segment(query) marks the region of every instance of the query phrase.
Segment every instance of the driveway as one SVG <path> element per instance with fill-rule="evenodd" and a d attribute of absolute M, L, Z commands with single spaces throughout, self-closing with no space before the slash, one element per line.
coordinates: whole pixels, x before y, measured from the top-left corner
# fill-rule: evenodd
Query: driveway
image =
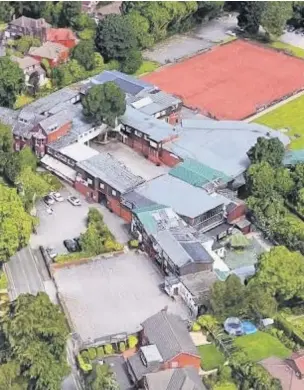
<path fill-rule="evenodd" d="M 40 245 L 54 247 L 58 254 L 67 252 L 63 244 L 63 240 L 77 237 L 86 230 L 86 221 L 88 213 L 90 207 L 94 207 L 100 210 L 103 215 L 106 224 L 119 242 L 125 243 L 129 240 L 128 227 L 121 218 L 112 213 L 103 205 L 95 203 L 91 204 L 86 201 L 85 198 L 71 187 L 65 186 L 61 193 L 65 199 L 64 202 L 57 202 L 51 206 L 54 212 L 50 216 L 46 211 L 46 205 L 41 201 L 37 204 L 37 212 L 39 219 L 39 225 L 37 228 L 37 234 L 33 234 L 30 241 L 30 246 L 36 250 Z M 70 195 L 76 195 L 81 201 L 81 206 L 72 206 L 66 199 Z"/>

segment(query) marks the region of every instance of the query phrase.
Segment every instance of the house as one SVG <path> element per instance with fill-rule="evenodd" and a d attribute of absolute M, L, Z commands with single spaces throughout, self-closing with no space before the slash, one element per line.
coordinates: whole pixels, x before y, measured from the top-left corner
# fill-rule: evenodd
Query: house
<path fill-rule="evenodd" d="M 76 36 L 71 29 L 65 28 L 48 28 L 46 32 L 46 41 L 47 41 L 60 44 L 70 49 L 74 48 L 77 44 L 77 38 Z"/>
<path fill-rule="evenodd" d="M 108 4 L 104 5 L 100 1 L 99 4 L 100 4 L 97 10 L 96 15 L 99 18 L 97 19 L 102 19 L 108 15 L 114 14 L 119 15 L 121 14 L 121 9 L 122 1 L 111 1 L 113 2 L 108 2 Z"/>
<path fill-rule="evenodd" d="M 216 275 L 213 271 L 200 271 L 202 272 L 193 273 L 177 277 L 175 276 L 167 276 L 165 279 L 165 290 L 172 298 L 179 296 L 183 299 L 190 311 L 192 319 L 198 318 L 196 317 L 205 313 L 209 307 L 210 303 L 209 302 L 211 287 L 218 279 Z"/>
<path fill-rule="evenodd" d="M 46 74 L 44 70 L 40 65 L 39 61 L 29 56 L 26 56 L 22 58 L 13 56 L 10 58 L 19 65 L 20 69 L 24 72 L 25 77 L 25 81 L 28 85 L 30 77 L 33 73 L 37 72 L 39 77 L 39 84 L 40 86 L 44 84 L 45 82 L 45 76 Z"/>
<path fill-rule="evenodd" d="M 130 223 L 132 216 L 130 211 L 125 209 L 121 203 L 121 197 L 127 192 L 132 190 L 145 181 L 142 177 L 134 175 L 125 165 L 108 153 L 99 153 L 99 154 L 88 159 L 77 163 L 76 166 L 77 175 L 75 184 L 75 188 L 84 195 L 97 202 L 106 202 L 109 209 Z"/>
<path fill-rule="evenodd" d="M 96 7 L 98 3 L 98 1 L 83 1 L 81 2 L 81 6 L 82 12 L 84 12 L 90 14 L 90 15 L 95 13 Z"/>
<path fill-rule="evenodd" d="M 150 373 L 145 375 L 143 381 L 143 389 L 146 390 L 207 390 L 203 383 L 201 378 L 193 367 L 189 366 L 190 367 L 179 368 L 175 368 L 162 371 L 155 373 Z"/>
<path fill-rule="evenodd" d="M 9 23 L 5 33 L 6 37 L 11 39 L 15 38 L 19 38 L 25 36 L 31 36 L 40 39 L 43 43 L 45 36 L 46 30 L 52 26 L 43 19 L 44 18 L 35 19 L 24 16 L 14 19 Z"/>
<path fill-rule="evenodd" d="M 38 47 L 31 47 L 28 54 L 40 62 L 45 59 L 49 62 L 49 66 L 53 68 L 63 63 L 67 62 L 69 55 L 69 49 L 61 44 L 52 42 L 45 42 L 42 46 Z"/>
<path fill-rule="evenodd" d="M 140 334 L 140 347 L 138 352 L 127 359 L 127 369 L 134 383 L 139 384 L 147 374 L 174 368 L 182 368 L 190 366 L 198 372 L 200 365 L 201 359 L 187 329 L 187 324 L 178 316 L 171 314 L 167 310 L 163 310 L 148 319 L 142 324 L 142 330 Z"/>
<path fill-rule="evenodd" d="M 304 380 L 304 350 L 299 350 L 301 351 L 294 352 L 291 356 L 290 358 L 286 359 L 286 361 L 289 365 L 292 369 L 293 368 L 296 373 L 297 377 L 298 377 L 303 380 Z"/>
<path fill-rule="evenodd" d="M 294 359 L 287 359 L 285 360 L 280 358 L 274 357 L 270 357 L 259 362 L 271 376 L 279 380 L 282 388 L 282 390 L 302 390 L 304 387 L 304 381 L 297 368 L 294 364 Z"/>

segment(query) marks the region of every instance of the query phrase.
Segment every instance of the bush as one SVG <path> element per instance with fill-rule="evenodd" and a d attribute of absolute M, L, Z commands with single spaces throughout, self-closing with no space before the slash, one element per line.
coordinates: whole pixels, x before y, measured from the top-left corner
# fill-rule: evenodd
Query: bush
<path fill-rule="evenodd" d="M 134 74 L 140 67 L 143 61 L 142 55 L 140 51 L 138 50 L 131 50 L 128 54 L 128 55 L 122 62 L 120 68 L 122 72 L 129 74 Z"/>
<path fill-rule="evenodd" d="M 97 357 L 98 359 L 102 359 L 103 358 L 105 354 L 104 352 L 104 348 L 101 346 L 100 345 L 97 349 Z"/>
<path fill-rule="evenodd" d="M 93 347 L 92 347 L 88 349 L 88 354 L 89 358 L 91 361 L 96 359 L 97 353 L 96 349 Z"/>
<path fill-rule="evenodd" d="M 88 224 L 90 223 L 94 223 L 99 224 L 103 223 L 103 216 L 97 209 L 92 207 L 93 208 L 89 208 L 88 217 Z"/>
<path fill-rule="evenodd" d="M 120 342 L 119 345 L 119 349 L 121 353 L 122 351 L 122 353 L 126 350 L 126 346 L 124 342 Z"/>
<path fill-rule="evenodd" d="M 65 254 L 56 256 L 55 261 L 56 263 L 61 264 L 69 262 L 91 258 L 92 256 L 92 254 L 86 252 L 82 252 L 82 251 L 80 252 L 69 253 Z"/>
<path fill-rule="evenodd" d="M 139 247 L 139 241 L 135 239 L 131 240 L 129 240 L 128 245 L 130 249 L 134 249 Z"/>
<path fill-rule="evenodd" d="M 201 330 L 201 326 L 196 322 L 195 321 L 192 325 L 192 330 L 193 332 L 197 332 Z"/>
<path fill-rule="evenodd" d="M 105 69 L 106 70 L 119 70 L 120 68 L 120 63 L 116 60 L 111 60 L 106 64 Z"/>
<path fill-rule="evenodd" d="M 128 342 L 129 348 L 133 348 L 137 346 L 138 342 L 138 338 L 136 336 L 132 335 L 131 334 L 128 338 Z"/>
<path fill-rule="evenodd" d="M 5 289 L 7 289 L 8 285 L 8 282 L 6 276 L 4 272 L 1 272 L 0 281 L 0 290 Z"/>
<path fill-rule="evenodd" d="M 80 354 L 83 359 L 85 362 L 89 362 L 90 359 L 89 356 L 88 350 L 82 350 Z"/>
<path fill-rule="evenodd" d="M 78 354 L 77 359 L 79 367 L 83 372 L 84 373 L 89 373 L 92 369 L 92 365 L 90 363 L 86 363 L 81 355 L 82 354 Z"/>
<path fill-rule="evenodd" d="M 113 351 L 113 346 L 110 344 L 106 344 L 104 347 L 104 351 L 106 355 L 108 355 L 113 354 L 114 350 Z"/>

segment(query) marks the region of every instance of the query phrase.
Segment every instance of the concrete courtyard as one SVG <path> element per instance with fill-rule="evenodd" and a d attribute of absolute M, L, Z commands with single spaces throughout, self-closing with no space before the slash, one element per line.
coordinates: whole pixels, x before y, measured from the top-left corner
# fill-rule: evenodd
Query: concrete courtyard
<path fill-rule="evenodd" d="M 95 339 L 108 337 L 125 332 L 132 333 L 140 330 L 140 324 L 147 318 L 167 306 L 169 311 L 180 315 L 184 318 L 188 318 L 186 306 L 181 302 L 172 301 L 158 286 L 163 282 L 163 278 L 156 267 L 146 255 L 129 252 L 117 257 L 97 260 L 87 264 L 56 270 L 54 276 L 58 289 L 60 298 L 69 314 L 70 319 L 74 328 L 84 342 L 91 342 Z"/>

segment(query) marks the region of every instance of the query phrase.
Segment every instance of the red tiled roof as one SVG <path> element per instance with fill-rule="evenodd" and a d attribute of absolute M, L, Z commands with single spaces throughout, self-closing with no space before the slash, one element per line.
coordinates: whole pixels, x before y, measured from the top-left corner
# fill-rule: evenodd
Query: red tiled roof
<path fill-rule="evenodd" d="M 74 35 L 73 31 L 67 28 L 49 28 L 47 31 L 47 41 L 57 41 L 70 40 L 76 40 L 76 36 Z"/>
<path fill-rule="evenodd" d="M 299 371 L 303 376 L 304 374 L 304 351 L 301 351 L 293 353 L 290 359 L 293 360 L 297 367 Z"/>

